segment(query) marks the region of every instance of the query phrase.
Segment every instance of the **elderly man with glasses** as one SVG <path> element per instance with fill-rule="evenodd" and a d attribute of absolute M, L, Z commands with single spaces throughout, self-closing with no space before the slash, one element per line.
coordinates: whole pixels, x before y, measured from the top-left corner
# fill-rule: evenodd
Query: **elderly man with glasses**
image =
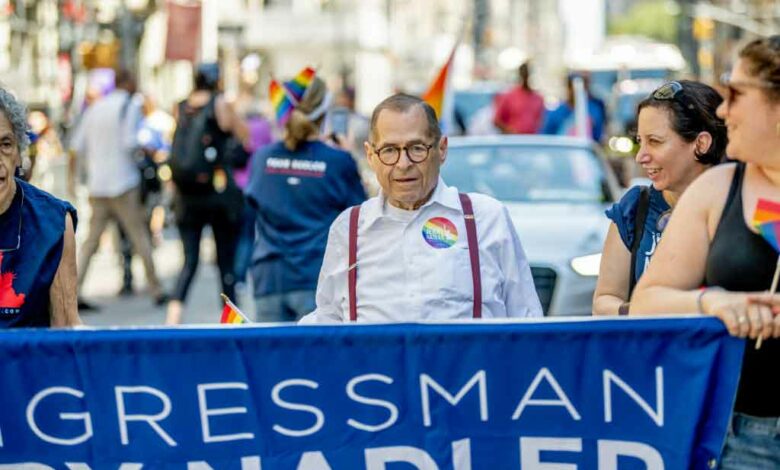
<path fill-rule="evenodd" d="M 302 319 L 301 323 L 360 322 L 389 322 L 542 316 L 542 310 L 534 286 L 528 262 L 507 211 L 498 201 L 481 194 L 459 194 L 456 188 L 447 186 L 439 176 L 440 168 L 447 158 L 447 137 L 442 135 L 433 109 L 418 98 L 398 93 L 386 99 L 376 107 L 371 118 L 369 142 L 364 145 L 369 164 L 376 174 L 381 190 L 379 195 L 342 213 L 331 226 L 324 260 L 317 288 L 317 309 Z"/>

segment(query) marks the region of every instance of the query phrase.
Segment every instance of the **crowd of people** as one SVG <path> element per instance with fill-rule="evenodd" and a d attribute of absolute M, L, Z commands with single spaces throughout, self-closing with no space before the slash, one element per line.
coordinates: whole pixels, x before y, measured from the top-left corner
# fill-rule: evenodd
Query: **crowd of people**
<path fill-rule="evenodd" d="M 377 195 L 368 199 L 357 163 L 339 137 L 322 133 L 333 98 L 320 77 L 309 75 L 285 118 L 282 139 L 272 143 L 268 127 L 255 125 L 253 144 L 251 127 L 219 93 L 219 69 L 212 64 L 197 68 L 194 91 L 178 105 L 169 162 L 175 193 L 175 217 L 184 252 L 184 266 L 169 300 L 157 278 L 140 193 L 141 178 L 133 158 L 135 130 L 142 115 L 131 74 L 116 73 L 116 89 L 86 109 L 70 144 L 87 169 L 91 215 L 77 270 L 75 241 L 76 211 L 71 205 L 40 190 L 20 178 L 21 156 L 29 142 L 25 107 L 7 91 L 0 89 L 0 323 L 3 327 L 80 325 L 76 295 L 108 221 L 116 220 L 143 261 L 152 301 L 167 305 L 167 324 L 178 324 L 198 262 L 201 232 L 209 224 L 216 240 L 221 292 L 234 298 L 240 263 L 236 259 L 243 219 L 250 213 L 255 235 L 249 265 L 258 320 L 310 323 L 440 320 L 542 316 L 525 251 L 503 204 L 487 195 L 461 193 L 441 179 L 440 168 L 446 163 L 448 144 L 432 107 L 417 97 L 398 93 L 377 104 L 369 121 L 363 152 L 380 188 Z M 691 81 L 668 81 L 638 105 L 637 162 L 646 170 L 652 186 L 632 188 L 605 215 L 613 222 L 606 240 L 593 308 L 594 315 L 644 315 L 700 312 L 720 318 L 732 335 L 747 338 L 743 369 L 721 468 L 780 468 L 778 384 L 774 379 L 780 357 L 780 295 L 769 293 L 779 254 L 751 223 L 759 201 L 780 201 L 780 35 L 753 41 L 743 48 L 730 74 L 722 79 L 723 95 L 710 86 Z M 495 125 L 506 131 L 539 130 L 542 104 L 528 85 L 528 69 L 520 67 L 520 86 L 498 103 Z"/>

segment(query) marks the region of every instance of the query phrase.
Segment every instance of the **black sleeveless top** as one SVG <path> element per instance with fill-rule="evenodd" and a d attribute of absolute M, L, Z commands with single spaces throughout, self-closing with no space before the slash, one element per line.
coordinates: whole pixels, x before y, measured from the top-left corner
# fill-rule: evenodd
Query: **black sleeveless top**
<path fill-rule="evenodd" d="M 710 247 L 706 263 L 705 286 L 719 286 L 730 291 L 761 291 L 769 289 L 779 255 L 762 236 L 751 231 L 746 225 L 743 212 L 742 185 L 745 173 L 745 164 L 741 162 L 737 164 L 725 207 Z M 780 339 L 770 339 L 763 342 L 761 349 L 756 350 L 754 340 L 747 341 L 735 407 L 736 412 L 761 417 L 780 417 L 780 383 L 777 379 L 777 373 L 780 368 Z"/>

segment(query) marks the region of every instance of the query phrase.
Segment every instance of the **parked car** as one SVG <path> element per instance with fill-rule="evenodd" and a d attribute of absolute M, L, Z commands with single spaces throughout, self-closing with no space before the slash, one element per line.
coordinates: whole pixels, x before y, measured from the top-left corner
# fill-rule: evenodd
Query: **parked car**
<path fill-rule="evenodd" d="M 603 245 L 610 224 L 603 210 L 620 197 L 622 189 L 597 144 L 588 140 L 571 137 L 535 135 L 531 136 L 450 137 L 447 161 L 442 167 L 442 176 L 447 183 L 455 186 L 462 192 L 476 192 L 489 195 L 503 202 L 508 209 L 530 263 L 534 280 L 545 314 L 549 316 L 590 314 Z"/>

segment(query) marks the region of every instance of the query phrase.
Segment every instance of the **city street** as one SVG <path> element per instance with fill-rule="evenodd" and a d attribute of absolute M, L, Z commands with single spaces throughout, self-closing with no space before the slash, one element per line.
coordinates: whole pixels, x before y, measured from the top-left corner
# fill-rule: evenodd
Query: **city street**
<path fill-rule="evenodd" d="M 89 303 L 100 307 L 100 311 L 84 311 L 80 312 L 83 323 L 90 326 L 106 326 L 163 325 L 165 318 L 165 307 L 156 307 L 146 293 L 143 269 L 140 259 L 136 256 L 133 263 L 134 283 L 134 296 L 117 296 L 122 284 L 122 270 L 119 255 L 115 252 L 109 235 L 95 256 L 90 267 L 82 294 Z M 222 305 L 219 295 L 219 281 L 217 268 L 214 262 L 215 256 L 213 238 L 205 231 L 201 250 L 201 261 L 195 278 L 189 292 L 183 323 L 219 323 Z M 154 258 L 158 274 L 166 291 L 170 292 L 174 286 L 182 264 L 182 252 L 175 228 L 167 228 L 163 242 L 154 249 Z M 250 294 L 245 294 L 239 300 L 242 311 L 252 318 L 254 310 Z M 106 233 L 113 235 L 110 230 Z"/>

